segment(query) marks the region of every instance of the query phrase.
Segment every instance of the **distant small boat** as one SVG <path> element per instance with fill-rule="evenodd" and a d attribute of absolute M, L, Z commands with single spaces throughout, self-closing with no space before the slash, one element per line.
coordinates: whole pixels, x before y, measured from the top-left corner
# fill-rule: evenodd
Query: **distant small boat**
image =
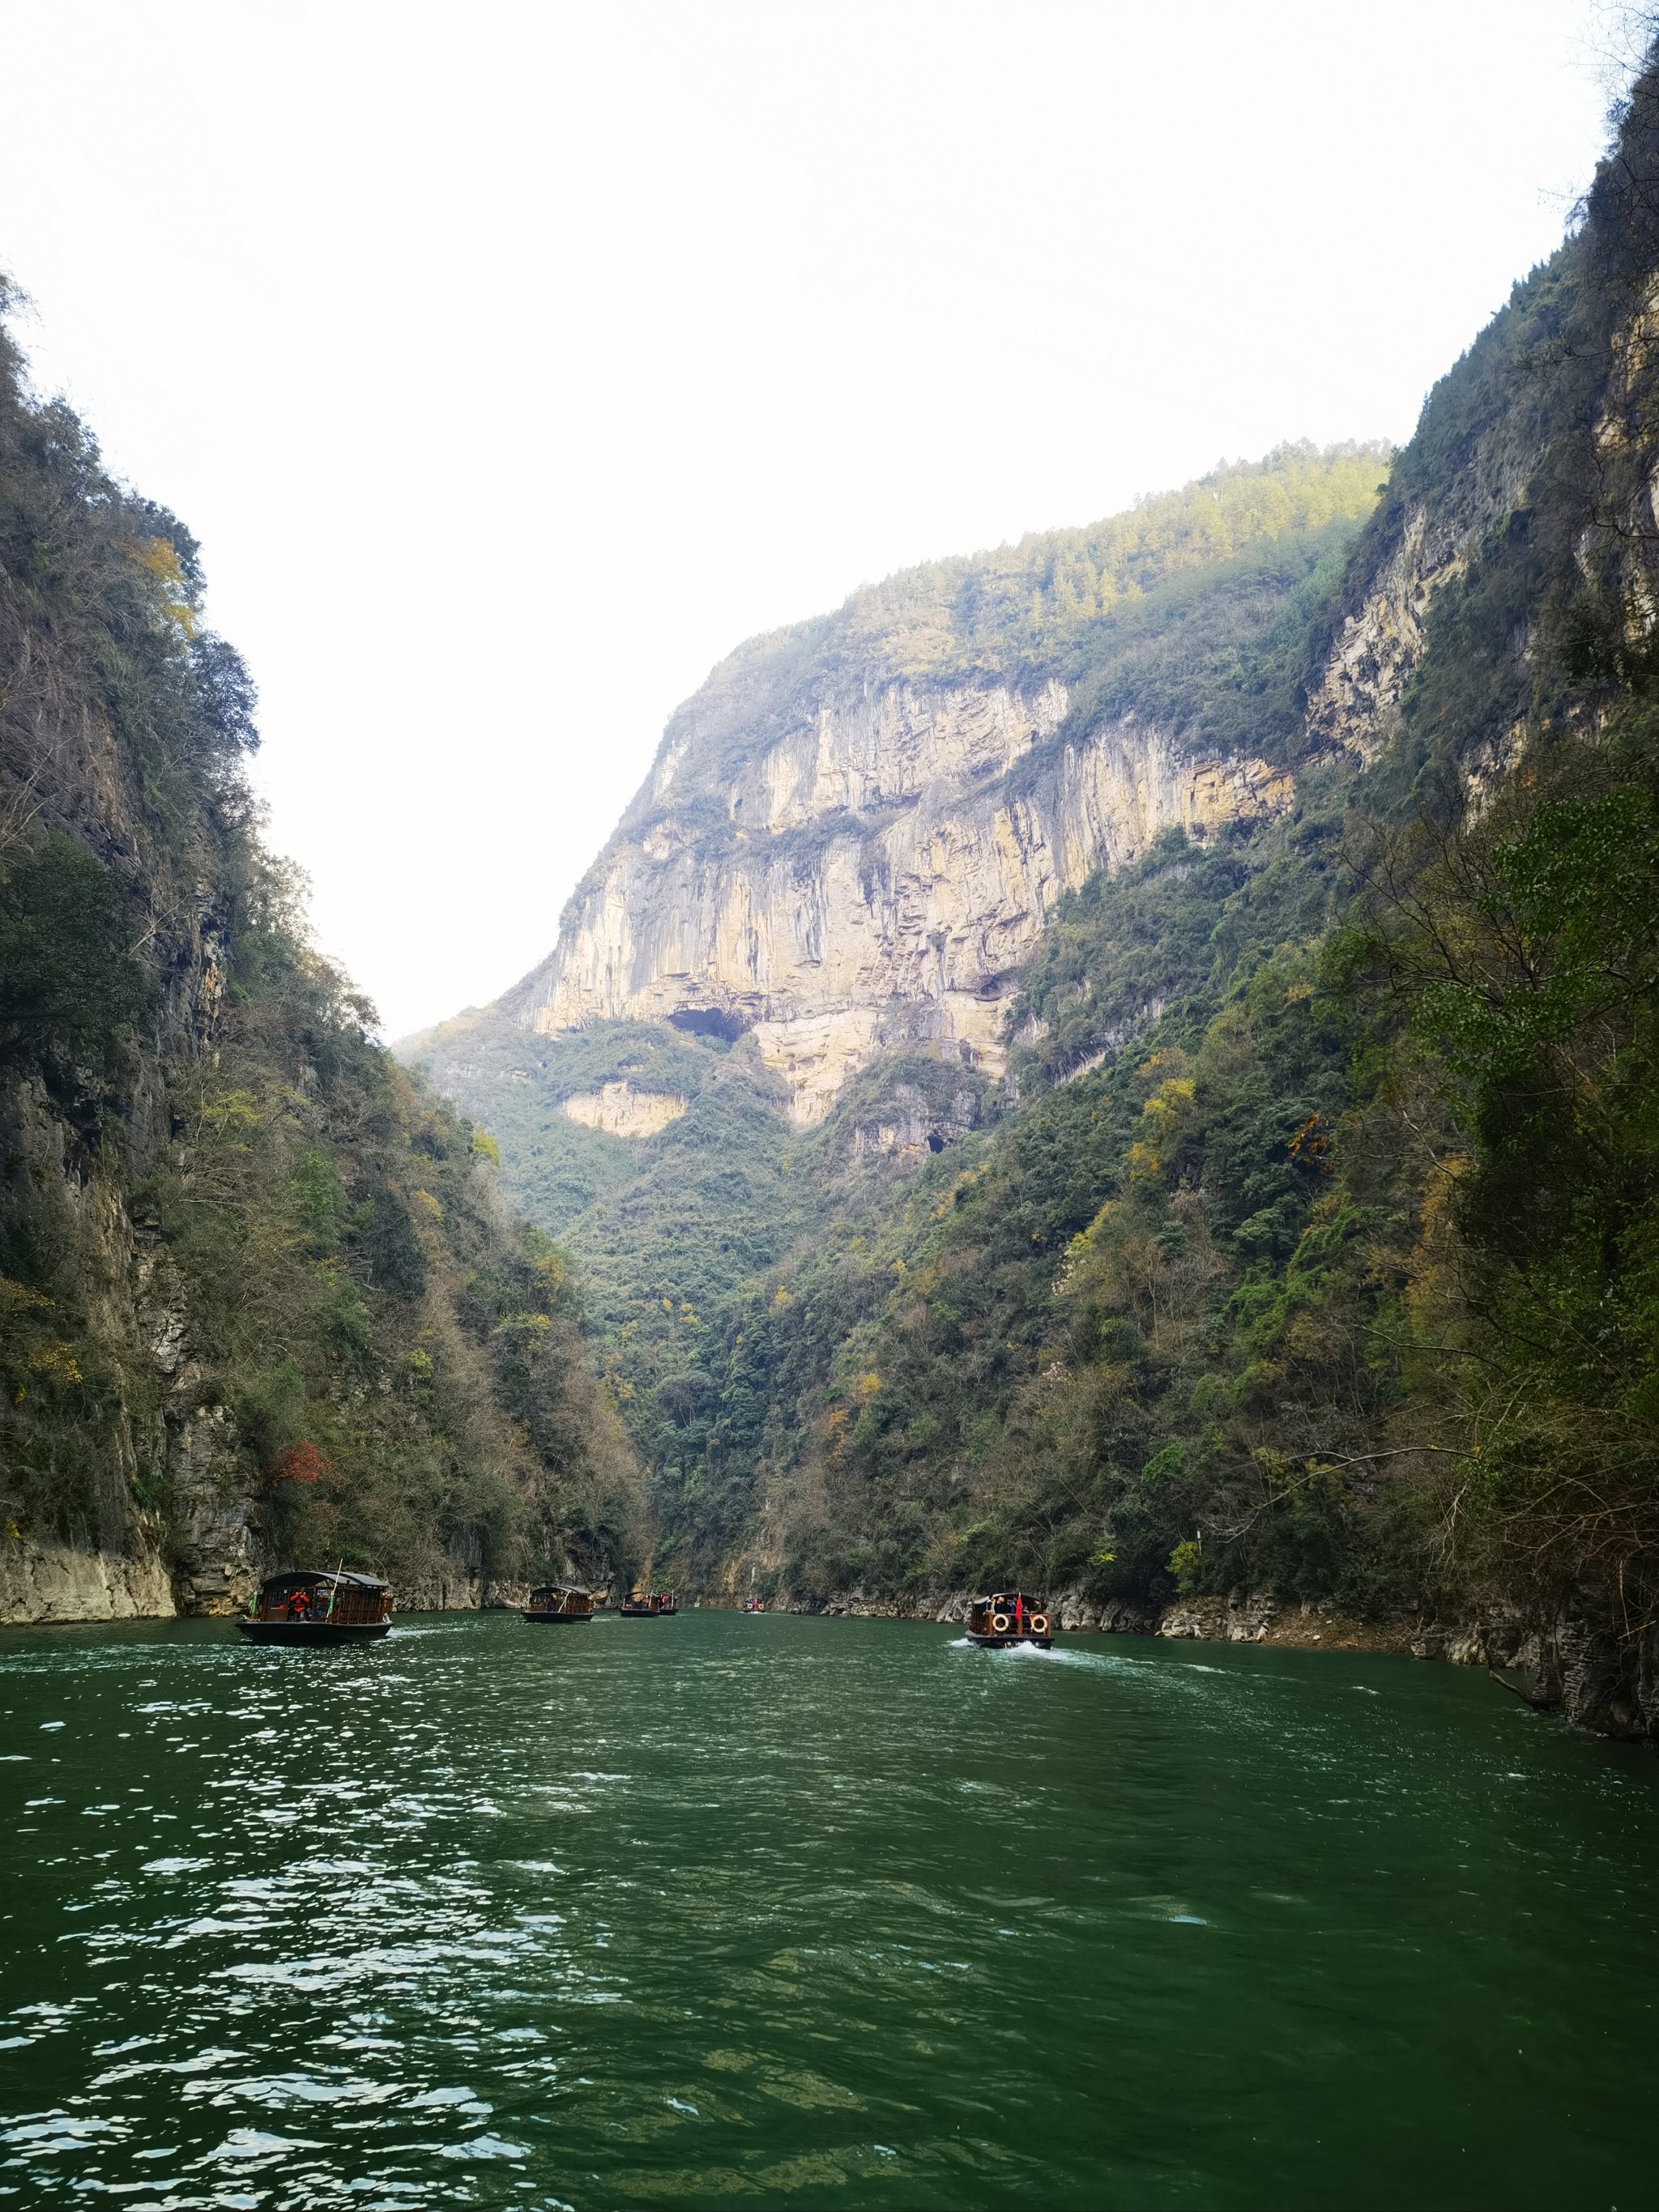
<path fill-rule="evenodd" d="M 977 1597 L 970 1602 L 965 1632 L 969 1642 L 981 1648 L 1006 1648 L 1027 1643 L 1045 1650 L 1052 1645 L 1048 1615 L 1034 1607 L 1024 1593 L 1015 1590 Z"/>
<path fill-rule="evenodd" d="M 532 1589 L 529 1605 L 521 1610 L 521 1617 L 526 1622 L 539 1625 L 574 1625 L 591 1623 L 595 1609 L 593 1593 L 584 1586 L 562 1583 L 546 1583 Z"/>
<path fill-rule="evenodd" d="M 766 1609 L 763 1601 L 752 1595 L 745 1599 L 740 1609 L 745 1613 L 763 1613 Z"/>
<path fill-rule="evenodd" d="M 630 1595 L 621 1602 L 618 1610 L 620 1617 L 631 1619 L 670 1617 L 676 1614 L 678 1609 L 677 1597 L 673 1592 L 651 1592 Z"/>
<path fill-rule="evenodd" d="M 314 1645 L 331 1644 L 385 1637 L 392 1625 L 393 1604 L 390 1585 L 377 1577 L 349 1571 L 298 1571 L 270 1577 L 262 1583 L 254 1610 L 237 1621 L 241 1633 L 255 1643 Z"/>

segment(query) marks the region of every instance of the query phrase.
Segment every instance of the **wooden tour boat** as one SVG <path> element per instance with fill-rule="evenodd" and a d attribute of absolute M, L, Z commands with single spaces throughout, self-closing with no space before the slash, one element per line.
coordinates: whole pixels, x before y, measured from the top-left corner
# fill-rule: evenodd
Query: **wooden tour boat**
<path fill-rule="evenodd" d="M 1020 1591 L 1008 1591 L 976 1598 L 970 1602 L 965 1626 L 969 1642 L 982 1648 L 1005 1648 L 1026 1643 L 1046 1650 L 1052 1644 L 1048 1615 L 1033 1607 L 1031 1601 Z"/>
<path fill-rule="evenodd" d="M 629 1595 L 617 1607 L 620 1617 L 631 1619 L 670 1617 L 676 1614 L 678 1609 L 677 1597 L 673 1592 L 649 1592 Z"/>
<path fill-rule="evenodd" d="M 592 1622 L 596 1607 L 592 1592 L 583 1586 L 562 1583 L 546 1583 L 532 1589 L 529 1605 L 521 1610 L 521 1618 L 527 1622 L 538 1625 L 574 1625 Z"/>
<path fill-rule="evenodd" d="M 325 1645 L 385 1637 L 392 1625 L 393 1604 L 390 1585 L 377 1577 L 351 1571 L 295 1571 L 270 1577 L 263 1583 L 253 1611 L 238 1620 L 240 1631 L 251 1640 L 264 1644 Z"/>

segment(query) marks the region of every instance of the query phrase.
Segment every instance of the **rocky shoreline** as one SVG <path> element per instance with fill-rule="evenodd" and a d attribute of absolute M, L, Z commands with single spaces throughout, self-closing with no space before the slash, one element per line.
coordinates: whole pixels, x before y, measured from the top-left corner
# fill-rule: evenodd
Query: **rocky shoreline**
<path fill-rule="evenodd" d="M 0 1624 L 15 1626 L 172 1617 L 178 1610 L 172 1583 L 158 1553 L 151 1550 L 134 1556 L 123 1553 L 87 1552 L 60 1545 L 41 1545 L 11 1537 L 0 1553 Z"/>
<path fill-rule="evenodd" d="M 0 1626 L 92 1625 L 137 1620 L 234 1617 L 258 1588 L 258 1575 L 252 1565 L 210 1578 L 195 1572 L 170 1575 L 159 1551 L 153 1547 L 136 1554 L 88 1551 L 13 1537 L 0 1548 Z M 449 1569 L 395 1587 L 399 1613 L 453 1612 L 516 1608 L 528 1602 L 529 1583 L 486 1579 L 457 1563 Z"/>
<path fill-rule="evenodd" d="M 1366 1621 L 1316 1601 L 1283 1600 L 1273 1591 L 1184 1597 L 1161 1609 L 1093 1601 L 1075 1590 L 1048 1595 L 1043 1607 L 1058 1630 L 1310 1649 L 1391 1653 L 1422 1660 L 1486 1668 L 1536 1710 L 1559 1712 L 1573 1725 L 1593 1734 L 1632 1741 L 1659 1740 L 1659 1628 L 1620 1634 L 1617 1624 L 1565 1607 L 1541 1623 L 1496 1600 L 1448 1620 L 1417 1616 Z M 854 1589 L 822 1602 L 789 1601 L 788 1611 L 832 1617 L 926 1619 L 945 1625 L 964 1620 L 969 1593 L 930 1593 L 903 1600 Z"/>
<path fill-rule="evenodd" d="M 1558 1712 L 1588 1732 L 1625 1741 L 1659 1741 L 1659 1627 L 1621 1632 L 1619 1624 L 1565 1607 L 1540 1623 L 1501 1601 L 1473 1607 L 1455 1619 L 1361 1620 L 1320 1601 L 1285 1600 L 1271 1591 L 1184 1597 L 1161 1609 L 1095 1600 L 1072 1589 L 1048 1595 L 1044 1607 L 1058 1630 L 1340 1651 L 1361 1650 L 1486 1668 L 1537 1710 Z M 0 1626 L 69 1625 L 231 1613 L 241 1608 L 228 1600 L 204 1602 L 189 1588 L 182 1605 L 158 1553 L 132 1557 L 13 1540 L 0 1550 Z M 528 1584 L 480 1577 L 458 1563 L 452 1571 L 398 1585 L 397 1607 L 401 1613 L 514 1609 L 528 1601 Z M 965 1591 L 920 1593 L 902 1598 L 854 1589 L 820 1601 L 787 1600 L 785 1610 L 823 1617 L 915 1619 L 948 1624 L 963 1620 L 971 1595 Z M 705 1592 L 686 1601 L 708 1607 L 732 1608 L 738 1601 L 730 1592 Z"/>

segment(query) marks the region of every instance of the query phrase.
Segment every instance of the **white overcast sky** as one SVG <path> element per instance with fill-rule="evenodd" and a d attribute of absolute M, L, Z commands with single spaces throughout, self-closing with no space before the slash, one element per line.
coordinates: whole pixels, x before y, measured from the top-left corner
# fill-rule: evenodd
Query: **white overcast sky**
<path fill-rule="evenodd" d="M 271 838 L 311 873 L 318 935 L 380 1004 L 389 1036 L 492 997 L 550 949 L 562 903 L 645 771 L 666 714 L 741 637 L 836 605 L 854 586 L 910 562 L 1094 516 L 1286 437 L 1408 436 L 1425 390 L 1559 235 L 1601 148 L 1620 12 L 1590 0 L 0 0 L 0 256 L 35 306 L 20 328 L 42 389 L 65 392 L 91 422 L 115 471 L 177 511 L 204 542 L 212 621 L 246 654 L 260 689 Z"/>

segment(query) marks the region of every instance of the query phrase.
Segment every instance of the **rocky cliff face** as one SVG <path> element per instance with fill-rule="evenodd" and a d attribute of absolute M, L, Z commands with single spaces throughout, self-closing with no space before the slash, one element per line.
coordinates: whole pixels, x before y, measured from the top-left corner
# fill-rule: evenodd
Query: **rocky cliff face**
<path fill-rule="evenodd" d="M 728 696 L 718 679 L 676 717 L 646 788 L 568 909 L 556 951 L 504 1003 L 526 1026 L 550 1035 L 621 1017 L 750 1032 L 764 1060 L 787 1080 L 798 1123 L 821 1120 L 850 1075 L 884 1047 L 907 1044 L 1000 1073 L 1006 1001 L 1056 901 L 1099 868 L 1131 862 L 1170 825 L 1202 842 L 1234 823 L 1260 821 L 1290 805 L 1291 778 L 1257 757 L 1194 755 L 1173 731 L 1130 712 L 1080 726 L 1066 685 L 1054 678 L 1026 685 L 839 681 L 816 668 L 790 676 L 755 714 L 756 741 L 732 753 Z"/>
<path fill-rule="evenodd" d="M 1446 638 L 1441 660 L 1468 659 L 1472 641 L 1487 631 L 1483 653 L 1501 634 L 1493 576 L 1510 569 L 1514 590 L 1500 656 L 1518 671 L 1536 655 L 1535 620 L 1542 577 L 1562 553 L 1589 572 L 1587 541 L 1566 547 L 1588 525 L 1587 481 L 1611 489 L 1613 456 L 1628 442 L 1630 368 L 1642 346 L 1648 313 L 1644 289 L 1577 285 L 1577 247 L 1572 244 L 1522 282 L 1461 362 L 1430 394 L 1415 437 L 1398 457 L 1384 495 L 1357 545 L 1306 695 L 1305 740 L 1310 752 L 1344 753 L 1362 768 L 1374 765 L 1400 732 L 1411 685 L 1430 647 L 1433 626 L 1459 600 L 1468 608 L 1463 635 Z M 1462 776 L 1479 792 L 1513 763 L 1522 745 L 1530 694 L 1498 678 L 1491 687 L 1490 717 L 1461 697 Z M 1650 510 L 1627 518 L 1627 545 L 1634 551 L 1651 531 Z M 1587 431 L 1599 459 L 1589 465 L 1579 444 Z"/>
<path fill-rule="evenodd" d="M 566 1118 L 583 1126 L 625 1138 L 648 1139 L 685 1115 L 690 1102 L 683 1094 L 646 1090 L 623 1079 L 605 1083 L 597 1091 L 573 1093 L 561 1102 L 559 1109 Z"/>
<path fill-rule="evenodd" d="M 1307 727 L 1313 744 L 1346 751 L 1362 766 L 1376 761 L 1393 732 L 1401 696 L 1421 657 L 1428 615 L 1438 594 L 1466 572 L 1469 544 L 1479 530 L 1474 520 L 1432 515 L 1420 504 L 1407 511 L 1346 608 L 1310 693 Z"/>
<path fill-rule="evenodd" d="M 9 1420 L 0 1443 L 0 1480 L 8 1495 L 0 1545 L 0 1620 L 116 1619 L 141 1614 L 232 1612 L 256 1585 L 258 1558 L 234 1424 L 209 1388 L 179 1281 L 150 1206 L 133 1192 L 170 1161 L 176 1076 L 210 1063 L 221 1037 L 231 957 L 227 892 L 199 799 L 184 864 L 153 830 L 130 757 L 80 696 L 85 673 L 53 639 L 42 648 L 21 593 L 0 608 L 0 646 L 11 675 L 0 716 L 0 878 L 29 848 L 18 818 L 100 854 L 148 926 L 142 942 L 150 990 L 146 1020 L 126 1042 L 118 1096 L 100 1092 L 86 1071 L 31 1065 L 17 1016 L 27 992 L 27 955 L 0 981 L 0 1024 L 9 1048 L 0 1066 L 0 1325 Z M 9 394 L 0 389 L 0 510 L 10 543 L 27 542 L 28 508 L 18 501 Z"/>
<path fill-rule="evenodd" d="M 137 1150 L 146 1124 L 165 1101 L 141 1097 L 126 1138 L 134 1149 L 120 1158 L 109 1132 L 97 1154 L 79 1156 L 64 1122 L 31 1085 L 0 1099 L 0 1136 L 50 1212 L 61 1253 L 72 1255 L 83 1314 L 70 1358 L 82 1389 L 95 1376 L 102 1400 L 100 1419 L 87 1424 L 79 1445 L 79 1474 L 88 1500 L 76 1543 L 37 1535 L 26 1516 L 9 1521 L 0 1553 L 0 1620 L 117 1619 L 139 1614 L 234 1612 L 255 1588 L 261 1565 L 240 1439 L 227 1408 L 215 1399 L 187 1313 L 185 1291 L 147 1208 L 129 1204 L 134 1164 L 153 1166 L 155 1152 Z M 178 1009 L 194 1008 L 198 1028 L 180 1023 L 168 1041 L 176 1052 L 211 1036 L 198 973 L 179 977 Z M 30 1403 L 28 1383 L 12 1385 L 19 1408 Z M 165 1517 L 145 1502 L 166 1498 Z"/>

